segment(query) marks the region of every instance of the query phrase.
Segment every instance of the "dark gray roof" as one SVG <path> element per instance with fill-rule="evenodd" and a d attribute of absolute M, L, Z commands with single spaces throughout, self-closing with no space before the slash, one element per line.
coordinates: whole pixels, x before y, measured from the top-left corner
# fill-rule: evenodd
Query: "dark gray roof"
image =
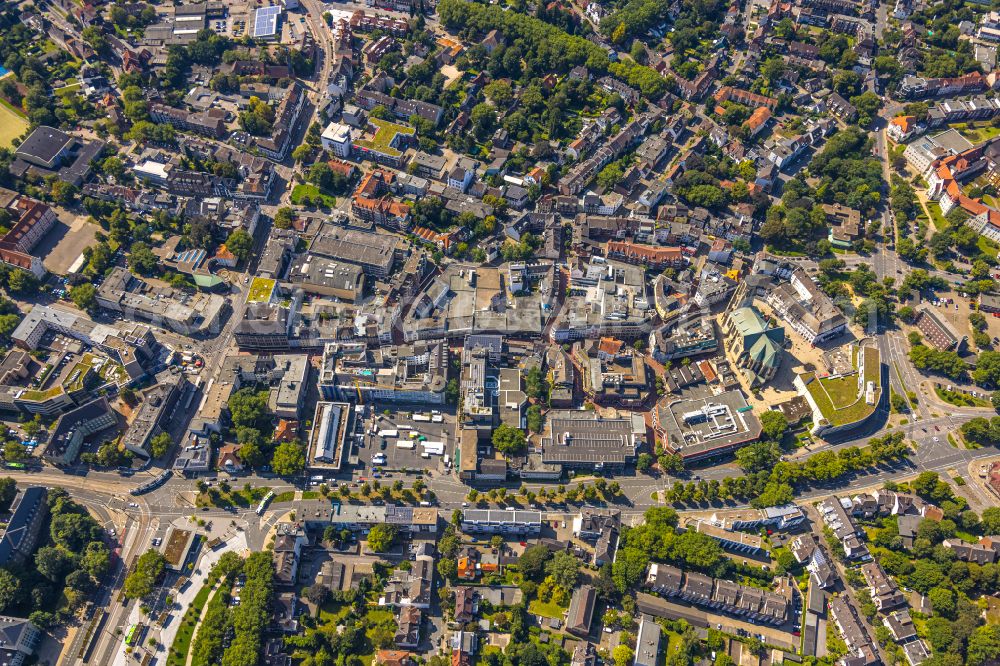
<path fill-rule="evenodd" d="M 42 519 L 41 512 L 47 497 L 47 488 L 39 486 L 32 486 L 22 491 L 17 499 L 11 518 L 3 535 L 0 539 L 0 565 L 5 565 L 11 561 L 15 552 L 20 550 L 25 539 L 29 537 L 34 521 Z M 0 633 L 5 629 L 0 623 Z"/>
<path fill-rule="evenodd" d="M 35 129 L 16 150 L 17 154 L 31 157 L 49 163 L 73 140 L 71 136 L 57 129 L 42 125 Z"/>

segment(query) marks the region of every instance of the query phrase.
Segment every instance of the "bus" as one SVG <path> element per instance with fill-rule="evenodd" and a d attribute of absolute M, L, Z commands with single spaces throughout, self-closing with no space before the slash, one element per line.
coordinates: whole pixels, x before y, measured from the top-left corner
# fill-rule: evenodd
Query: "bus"
<path fill-rule="evenodd" d="M 141 624 L 133 624 L 128 630 L 125 637 L 125 644 L 131 647 L 135 645 L 138 641 L 141 632 L 142 626 Z"/>
<path fill-rule="evenodd" d="M 262 515 L 266 509 L 268 503 L 272 500 L 275 495 L 272 489 L 261 501 L 255 511 L 258 515 Z"/>
<path fill-rule="evenodd" d="M 12 462 L 8 462 L 10 463 L 6 463 L 6 468 L 11 469 L 21 470 L 25 469 L 25 465 L 22 463 Z"/>

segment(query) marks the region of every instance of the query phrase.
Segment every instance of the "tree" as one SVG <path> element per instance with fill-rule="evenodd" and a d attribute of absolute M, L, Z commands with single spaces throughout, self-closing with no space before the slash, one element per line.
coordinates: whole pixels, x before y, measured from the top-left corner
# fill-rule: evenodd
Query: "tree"
<path fill-rule="evenodd" d="M 305 595 L 311 602 L 317 606 L 322 606 L 329 597 L 330 595 L 330 590 L 327 586 L 320 583 L 315 583 L 305 589 Z"/>
<path fill-rule="evenodd" d="M 976 628 L 968 639 L 967 656 L 967 664 L 985 664 L 1000 658 L 1000 625 L 989 624 Z"/>
<path fill-rule="evenodd" d="M 540 433 L 542 429 L 542 415 L 540 405 L 532 405 L 527 409 L 526 416 L 526 422 L 529 430 L 536 433 Z"/>
<path fill-rule="evenodd" d="M 132 246 L 128 258 L 128 263 L 129 267 L 133 272 L 145 275 L 150 275 L 155 271 L 159 260 L 146 243 L 137 240 Z"/>
<path fill-rule="evenodd" d="M 619 644 L 612 650 L 612 659 L 615 665 L 616 666 L 630 666 L 632 663 L 635 657 L 633 649 L 626 644 Z"/>
<path fill-rule="evenodd" d="M 953 619 L 956 611 L 956 599 L 953 591 L 943 587 L 938 587 L 928 591 L 928 597 L 931 603 L 935 613 L 949 619 Z"/>
<path fill-rule="evenodd" d="M 266 413 L 269 391 L 257 391 L 250 386 L 239 390 L 230 397 L 228 404 L 232 423 L 237 428 L 241 427 L 256 428 Z"/>
<path fill-rule="evenodd" d="M 557 585 L 567 590 L 574 589 L 579 578 L 580 561 L 574 556 L 566 551 L 556 553 L 546 564 L 545 567 L 546 574 L 551 577 Z"/>
<path fill-rule="evenodd" d="M 383 553 L 388 551 L 395 539 L 397 534 L 397 529 L 395 525 L 380 523 L 373 526 L 367 536 L 368 547 L 373 551 L 379 553 Z"/>
<path fill-rule="evenodd" d="M 521 556 L 518 561 L 518 567 L 524 576 L 529 579 L 535 580 L 539 580 L 551 555 L 551 553 L 547 547 L 541 544 L 537 544 L 528 547 Z"/>
<path fill-rule="evenodd" d="M 276 447 L 273 456 L 271 464 L 273 471 L 280 476 L 293 476 L 302 472 L 305 467 L 305 454 L 302 445 L 296 442 L 283 442 Z"/>
<path fill-rule="evenodd" d="M 90 312 L 95 310 L 97 306 L 96 295 L 96 289 L 93 284 L 86 282 L 70 288 L 69 296 L 76 306 L 83 310 Z"/>
<path fill-rule="evenodd" d="M 9 477 L 0 478 L 0 513 L 7 513 L 13 500 L 16 497 L 17 489 L 15 480 Z"/>
<path fill-rule="evenodd" d="M 505 455 L 511 456 L 519 453 L 524 450 L 526 442 L 524 432 L 518 428 L 513 427 L 506 424 L 502 424 L 493 431 L 492 442 L 495 448 Z"/>
<path fill-rule="evenodd" d="M 253 246 L 253 237 L 245 230 L 241 228 L 232 232 L 226 240 L 226 248 L 241 262 L 245 262 L 250 258 Z"/>
<path fill-rule="evenodd" d="M 108 549 L 103 542 L 95 541 L 87 544 L 80 561 L 80 566 L 96 579 L 100 579 L 106 572 L 110 563 L 110 555 Z"/>
<path fill-rule="evenodd" d="M 663 473 L 672 474 L 683 472 L 684 468 L 682 455 L 674 453 L 663 453 L 657 458 L 657 463 Z"/>
<path fill-rule="evenodd" d="M 156 582 L 165 569 L 166 559 L 159 551 L 150 549 L 140 556 L 132 573 L 127 576 L 124 582 L 123 589 L 127 598 L 141 599 L 150 595 Z"/>
<path fill-rule="evenodd" d="M 636 471 L 642 473 L 646 473 L 650 468 L 653 462 L 653 456 L 648 453 L 642 453 L 637 457 L 636 466 Z"/>
<path fill-rule="evenodd" d="M 172 443 L 170 436 L 167 432 L 161 432 L 150 440 L 150 453 L 153 458 L 159 458 L 166 454 Z"/>
<path fill-rule="evenodd" d="M 274 223 L 274 226 L 280 229 L 286 229 L 291 228 L 295 215 L 293 209 L 288 207 L 281 207 L 276 212 L 273 219 Z"/>
<path fill-rule="evenodd" d="M 771 481 L 766 484 L 762 492 L 751 500 L 751 505 L 755 508 L 762 508 L 774 506 L 780 506 L 791 503 L 794 497 L 794 493 L 792 487 L 786 483 Z"/>
<path fill-rule="evenodd" d="M 1000 533 L 1000 507 L 988 507 L 981 513 L 981 523 L 984 530 L 987 534 L 995 534 Z"/>
<path fill-rule="evenodd" d="M 544 375 L 539 367 L 533 366 L 524 374 L 525 386 L 525 394 L 530 398 L 534 400 L 541 400 L 547 393 L 547 384 Z"/>
<path fill-rule="evenodd" d="M 759 441 L 738 449 L 735 455 L 738 464 L 745 472 L 750 473 L 772 469 L 774 465 L 780 458 L 780 450 L 774 441 Z M 777 412 L 765 412 L 762 416 L 772 413 L 776 413 L 784 422 L 784 416 Z"/>
<path fill-rule="evenodd" d="M 0 612 L 4 611 L 16 601 L 20 594 L 20 579 L 15 576 L 5 569 L 0 569 Z"/>
<path fill-rule="evenodd" d="M 763 430 L 763 435 L 768 439 L 774 442 L 780 442 L 784 436 L 788 426 L 787 420 L 781 412 L 773 410 L 769 410 L 759 415 Z"/>
<path fill-rule="evenodd" d="M 27 455 L 27 450 L 25 446 L 17 441 L 11 441 L 7 442 L 4 446 L 4 459 L 10 462 L 17 462 L 25 459 Z"/>
<path fill-rule="evenodd" d="M 50 546 L 46 546 L 39 549 L 35 554 L 35 567 L 42 576 L 52 582 L 57 582 L 62 580 L 65 576 L 73 567 L 73 558 L 71 553 L 61 548 Z"/>
<path fill-rule="evenodd" d="M 31 273 L 22 269 L 17 269 L 10 271 L 7 280 L 7 285 L 10 291 L 20 294 L 28 295 L 32 295 L 37 292 L 39 285 L 38 279 Z"/>

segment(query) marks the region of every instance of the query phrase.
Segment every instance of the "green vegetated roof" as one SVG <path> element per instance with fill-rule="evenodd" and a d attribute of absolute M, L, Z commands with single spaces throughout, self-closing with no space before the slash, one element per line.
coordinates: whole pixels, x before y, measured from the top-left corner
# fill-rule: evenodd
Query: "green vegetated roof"
<path fill-rule="evenodd" d="M 40 402 L 64 393 L 64 390 L 62 386 L 56 386 L 44 391 L 34 390 L 28 390 L 21 394 L 20 398 L 26 400 Z"/>
<path fill-rule="evenodd" d="M 866 402 L 863 390 L 859 393 L 857 373 L 833 378 L 822 378 L 814 373 L 803 373 L 801 376 L 807 389 L 819 408 L 824 418 L 835 426 L 853 423 L 866 417 L 876 410 L 879 397 L 876 395 L 875 405 L 871 405 Z M 865 347 L 860 355 L 854 355 L 856 367 L 860 358 L 863 363 L 861 368 L 855 367 L 857 372 L 864 372 L 864 382 L 874 381 L 877 393 L 880 389 L 880 360 L 877 348 Z"/>
<path fill-rule="evenodd" d="M 270 297 L 276 284 L 274 279 L 259 277 L 253 279 L 250 285 L 249 293 L 247 298 L 248 302 L 266 302 Z"/>
<path fill-rule="evenodd" d="M 416 132 L 413 128 L 393 122 L 370 117 L 368 122 L 376 128 L 375 134 L 369 139 L 359 139 L 355 141 L 357 145 L 377 151 L 381 153 L 396 157 L 403 153 L 391 145 L 397 135 L 413 136 Z"/>

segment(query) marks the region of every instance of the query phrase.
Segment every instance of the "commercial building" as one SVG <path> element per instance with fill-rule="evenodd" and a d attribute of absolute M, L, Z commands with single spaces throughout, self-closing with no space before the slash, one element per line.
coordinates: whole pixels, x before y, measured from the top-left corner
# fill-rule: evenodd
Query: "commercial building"
<path fill-rule="evenodd" d="M 352 152 L 357 160 L 367 159 L 378 164 L 383 164 L 400 170 L 405 164 L 404 152 L 415 138 L 415 130 L 411 127 L 389 121 L 376 118 L 368 118 L 368 128 L 363 132 L 359 132 L 352 142 Z"/>
<path fill-rule="evenodd" d="M 878 347 L 853 345 L 843 348 L 846 361 L 843 368 L 834 368 L 834 372 L 823 375 L 814 371 L 797 374 L 792 381 L 801 396 L 808 402 L 813 414 L 813 435 L 826 437 L 859 429 L 869 423 L 878 413 L 883 400 L 881 359 Z"/>
<path fill-rule="evenodd" d="M 181 391 L 179 385 L 183 380 L 181 375 L 171 375 L 171 379 L 155 386 L 144 393 L 142 402 L 135 414 L 122 439 L 122 443 L 127 450 L 146 458 L 150 457 L 150 440 L 159 432 L 161 423 L 165 415 L 171 414 Z"/>
<path fill-rule="evenodd" d="M 681 399 L 657 406 L 655 428 L 665 448 L 671 452 L 680 455 L 686 461 L 698 461 L 729 454 L 744 445 L 758 440 L 762 431 L 762 425 L 740 390 L 736 389 L 709 398 Z"/>
<path fill-rule="evenodd" d="M 326 470 L 340 470 L 350 450 L 353 419 L 353 411 L 350 404 L 341 402 L 327 402 L 321 401 L 317 403 L 308 445 L 308 460 L 310 468 L 320 468 Z"/>
<path fill-rule="evenodd" d="M 324 149 L 341 158 L 349 158 L 351 151 L 351 144 L 352 140 L 351 127 L 344 124 L 331 122 L 324 130 L 321 136 L 321 141 Z"/>
<path fill-rule="evenodd" d="M 261 7 L 254 10 L 252 20 L 253 25 L 249 31 L 251 37 L 255 39 L 272 41 L 280 38 L 279 24 L 282 12 L 282 7 L 275 5 L 271 6 Z"/>
<path fill-rule="evenodd" d="M 58 466 L 72 465 L 77 459 L 84 441 L 87 437 L 117 425 L 117 415 L 111 409 L 104 396 L 97 398 L 61 415 L 53 426 L 43 456 L 46 461 Z"/>
<path fill-rule="evenodd" d="M 160 288 L 135 277 L 122 267 L 116 267 L 97 290 L 97 301 L 100 306 L 119 313 L 130 319 L 141 319 L 185 335 L 204 333 L 216 327 L 227 302 L 221 295 L 197 292 L 189 293 L 169 288 Z"/>
<path fill-rule="evenodd" d="M 386 234 L 378 234 L 352 229 L 347 229 L 328 223 L 323 225 L 310 246 L 310 253 L 360 266 L 365 274 L 375 279 L 386 280 L 392 273 L 395 262 L 404 256 L 397 237 Z"/>
<path fill-rule="evenodd" d="M 171 526 L 162 541 L 161 551 L 165 559 L 165 566 L 169 571 L 182 572 L 189 553 L 199 535 L 193 530 L 181 529 Z"/>
<path fill-rule="evenodd" d="M 65 182 L 78 187 L 90 176 L 90 162 L 101 155 L 106 144 L 98 140 L 87 142 L 49 126 L 41 125 L 33 130 L 14 151 L 14 159 L 10 165 L 10 173 L 20 179 L 29 174 L 42 179 L 54 176 Z"/>
<path fill-rule="evenodd" d="M 439 341 L 419 341 L 410 345 L 386 346 L 372 349 L 365 343 L 328 343 L 324 349 L 319 384 L 320 395 L 326 399 L 346 401 L 350 400 L 398 402 L 430 404 L 444 404 L 449 354 L 447 344 Z"/>
<path fill-rule="evenodd" d="M 541 439 L 541 459 L 544 464 L 560 466 L 564 469 L 620 470 L 635 461 L 638 449 L 644 445 L 646 436 L 646 424 L 641 414 L 629 413 L 617 418 L 604 418 L 590 410 L 555 410 L 548 413 L 544 434 Z"/>

